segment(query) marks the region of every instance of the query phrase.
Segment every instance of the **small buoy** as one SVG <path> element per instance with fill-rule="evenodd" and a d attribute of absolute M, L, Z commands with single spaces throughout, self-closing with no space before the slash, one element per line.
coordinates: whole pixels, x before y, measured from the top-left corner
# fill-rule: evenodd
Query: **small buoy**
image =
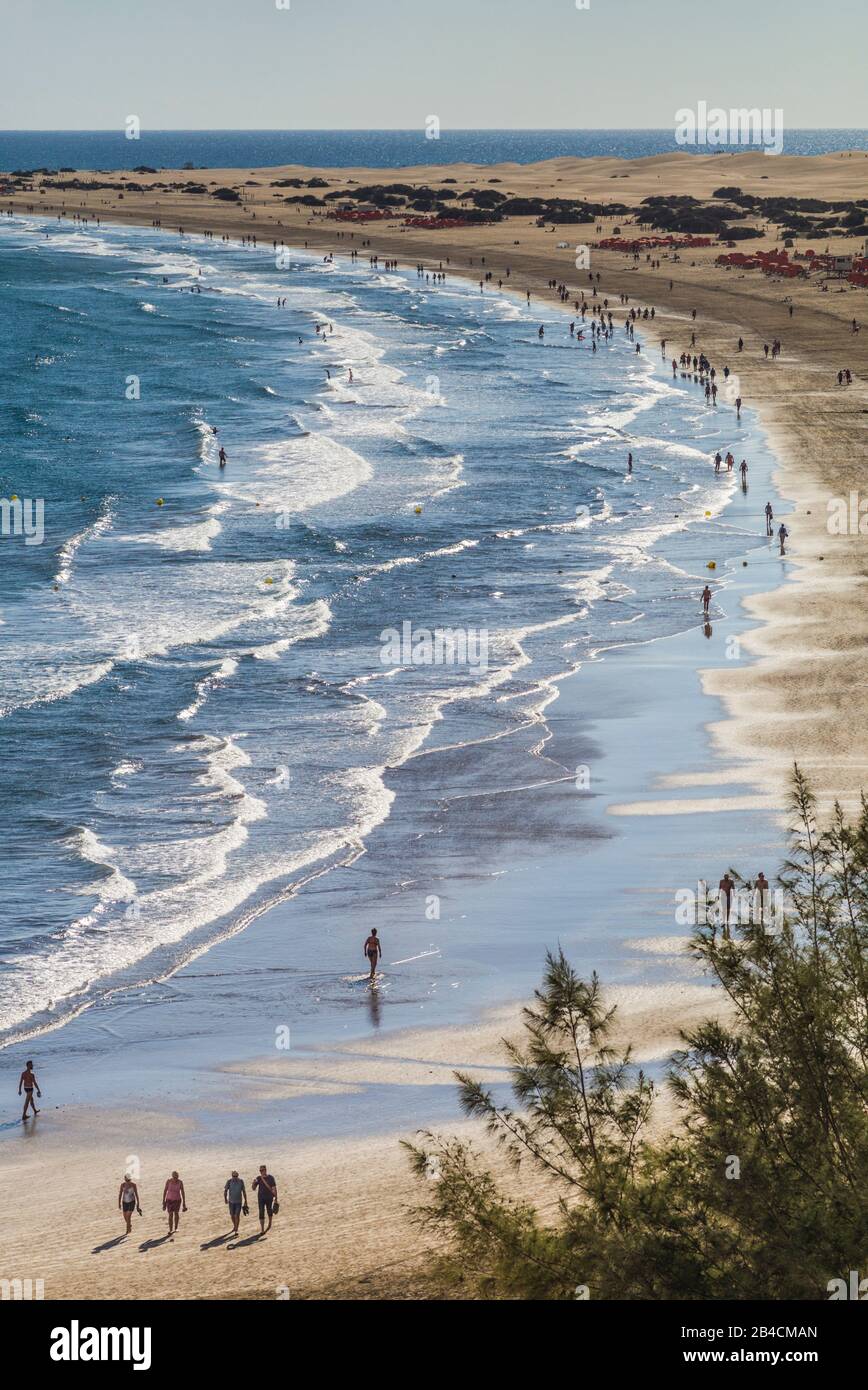
<path fill-rule="evenodd" d="M 748 563 L 747 561 L 743 561 L 742 564 L 743 567 L 747 567 Z"/>
<path fill-rule="evenodd" d="M 707 518 L 711 516 L 712 515 L 711 511 L 706 510 L 705 513 L 705 517 Z"/>
<path fill-rule="evenodd" d="M 817 558 L 821 561 L 824 560 L 824 556 L 823 557 L 822 555 Z"/>
<path fill-rule="evenodd" d="M 163 506 L 164 504 L 164 500 L 161 496 L 160 498 L 156 499 L 156 505 L 159 506 Z"/>
<path fill-rule="evenodd" d="M 712 570 L 716 569 L 716 561 L 711 561 L 707 563 L 707 568 Z"/>
<path fill-rule="evenodd" d="M 17 494 L 12 493 L 10 499 L 12 501 L 18 500 Z"/>
<path fill-rule="evenodd" d="M 421 515 L 423 510 L 421 506 L 417 506 L 413 509 L 416 515 Z"/>
<path fill-rule="evenodd" d="M 267 577 L 264 581 L 265 584 L 270 585 L 274 583 L 274 581 L 272 577 Z"/>

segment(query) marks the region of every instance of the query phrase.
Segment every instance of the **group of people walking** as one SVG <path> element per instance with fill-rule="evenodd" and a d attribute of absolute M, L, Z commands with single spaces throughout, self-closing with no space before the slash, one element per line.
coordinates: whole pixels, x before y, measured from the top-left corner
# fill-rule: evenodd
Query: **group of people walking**
<path fill-rule="evenodd" d="M 273 1217 L 279 1210 L 276 1179 L 268 1172 L 266 1164 L 262 1164 L 252 1184 L 252 1191 L 256 1193 L 261 1236 L 271 1229 Z M 162 1195 L 162 1210 L 167 1214 L 169 1239 L 178 1231 L 180 1214 L 188 1210 L 184 1184 L 178 1172 L 174 1170 L 165 1182 Z M 241 1217 L 250 1214 L 246 1185 L 236 1169 L 232 1171 L 224 1186 L 224 1203 L 228 1208 L 233 1235 L 238 1236 Z M 131 1234 L 133 1214 L 143 1215 L 138 1185 L 129 1174 L 125 1174 L 119 1188 L 117 1203 L 124 1220 L 126 1234 Z"/>

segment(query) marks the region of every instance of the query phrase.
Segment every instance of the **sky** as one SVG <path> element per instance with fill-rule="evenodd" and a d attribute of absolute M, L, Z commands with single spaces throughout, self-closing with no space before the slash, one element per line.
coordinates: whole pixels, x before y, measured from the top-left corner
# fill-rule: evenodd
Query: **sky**
<path fill-rule="evenodd" d="M 573 0 L 0 0 L 0 129 L 120 129 L 130 114 L 150 129 L 417 129 L 435 114 L 444 128 L 671 128 L 676 110 L 704 100 L 711 106 L 781 108 L 788 128 L 867 127 L 868 2 L 841 0 L 826 8 L 808 0 L 592 0 L 584 10 Z"/>

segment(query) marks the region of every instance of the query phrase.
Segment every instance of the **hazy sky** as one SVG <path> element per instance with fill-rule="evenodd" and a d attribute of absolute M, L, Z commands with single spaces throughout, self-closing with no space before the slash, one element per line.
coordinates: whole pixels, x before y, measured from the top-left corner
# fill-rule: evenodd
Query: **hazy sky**
<path fill-rule="evenodd" d="M 428 115 L 438 115 L 443 128 L 504 128 L 671 127 L 676 109 L 697 104 L 782 108 L 788 128 L 867 126 L 868 0 L 841 0 L 826 6 L 805 0 L 596 0 L 584 11 L 572 0 L 289 0 L 289 9 L 276 8 L 283 0 L 0 0 L 0 129 L 116 129 L 132 114 L 148 128 L 422 128 Z"/>

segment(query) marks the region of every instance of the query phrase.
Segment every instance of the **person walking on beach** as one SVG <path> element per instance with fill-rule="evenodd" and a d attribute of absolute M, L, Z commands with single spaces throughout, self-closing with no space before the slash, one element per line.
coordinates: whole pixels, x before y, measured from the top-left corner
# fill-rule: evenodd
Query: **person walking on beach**
<path fill-rule="evenodd" d="M 707 617 L 709 613 L 709 609 L 712 596 L 712 592 L 709 586 L 707 584 L 702 593 L 703 608 L 704 614 Z"/>
<path fill-rule="evenodd" d="M 168 1216 L 168 1224 L 169 1234 L 172 1235 L 178 1230 L 180 1210 L 187 1211 L 184 1186 L 177 1171 L 173 1171 L 170 1178 L 165 1181 L 162 1205 Z"/>
<path fill-rule="evenodd" d="M 373 980 L 375 975 L 378 962 L 382 953 L 382 949 L 376 928 L 373 928 L 364 945 L 364 953 L 370 964 L 370 979 Z"/>
<path fill-rule="evenodd" d="M 767 501 L 765 508 L 766 533 L 769 538 L 773 535 L 773 511 L 771 502 Z"/>
<path fill-rule="evenodd" d="M 118 1207 L 124 1217 L 126 1228 L 126 1234 L 131 1234 L 131 1219 L 134 1211 L 141 1213 L 137 1184 L 131 1180 L 129 1174 L 125 1174 L 120 1186 L 118 1196 Z"/>
<path fill-rule="evenodd" d="M 757 876 L 754 887 L 755 889 L 755 915 L 761 925 L 764 923 L 765 909 L 768 903 L 769 883 L 762 871 L 760 871 Z"/>
<path fill-rule="evenodd" d="M 274 1211 L 277 1201 L 277 1188 L 275 1179 L 267 1172 L 267 1168 L 264 1164 L 259 1167 L 259 1174 L 254 1180 L 252 1189 L 257 1191 L 259 1216 L 261 1231 L 263 1235 L 271 1229 Z M 266 1213 L 268 1218 L 267 1227 L 265 1223 Z"/>
<path fill-rule="evenodd" d="M 247 1197 L 245 1183 L 239 1176 L 237 1170 L 232 1170 L 231 1176 L 227 1181 L 224 1188 L 224 1202 L 228 1205 L 230 1217 L 233 1225 L 233 1233 L 236 1237 L 239 1232 L 239 1224 L 242 1211 L 247 1212 Z"/>
<path fill-rule="evenodd" d="M 778 536 L 780 547 L 780 555 L 785 556 L 785 542 L 789 534 L 787 529 L 783 522 L 782 522 L 778 530 Z"/>
<path fill-rule="evenodd" d="M 743 459 L 740 465 L 740 470 L 742 484 L 743 488 L 746 488 L 747 482 L 748 465 L 746 459 Z"/>
<path fill-rule="evenodd" d="M 730 935 L 728 930 L 730 918 L 732 895 L 736 884 L 727 871 L 719 883 L 719 890 L 721 902 L 721 908 L 725 902 L 724 917 L 724 930 L 726 936 Z"/>
<path fill-rule="evenodd" d="M 32 1108 L 34 1116 L 41 1112 L 36 1108 L 33 1098 L 34 1088 L 38 1097 L 41 1098 L 41 1092 L 33 1068 L 33 1060 L 27 1060 L 26 1066 L 19 1079 L 18 1095 L 21 1096 L 23 1087 L 25 1099 L 22 1115 L 22 1123 L 27 1117 L 28 1107 Z"/>

